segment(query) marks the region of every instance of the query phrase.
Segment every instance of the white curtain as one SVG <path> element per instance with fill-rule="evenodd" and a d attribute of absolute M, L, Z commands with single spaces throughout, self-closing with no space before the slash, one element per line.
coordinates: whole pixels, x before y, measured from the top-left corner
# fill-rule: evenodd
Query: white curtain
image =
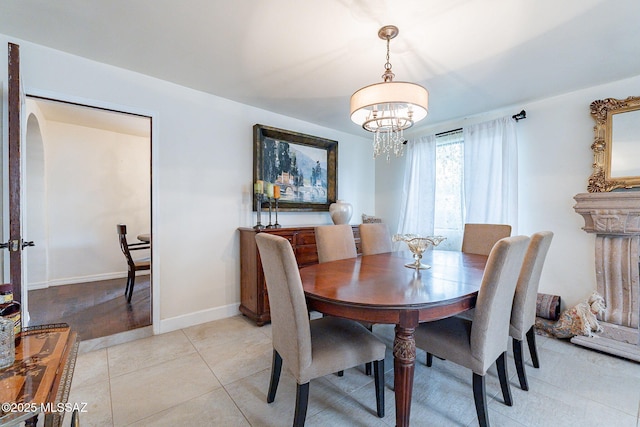
<path fill-rule="evenodd" d="M 510 224 L 515 235 L 517 228 L 517 138 L 514 120 L 509 116 L 499 119 L 463 128 L 464 142 L 464 210 L 466 223 L 497 223 Z"/>
<path fill-rule="evenodd" d="M 407 151 L 400 218 L 398 226 L 398 233 L 402 234 L 413 233 L 411 234 L 433 235 L 434 225 L 435 191 L 435 182 L 436 140 L 434 135 L 429 135 L 408 142 Z"/>

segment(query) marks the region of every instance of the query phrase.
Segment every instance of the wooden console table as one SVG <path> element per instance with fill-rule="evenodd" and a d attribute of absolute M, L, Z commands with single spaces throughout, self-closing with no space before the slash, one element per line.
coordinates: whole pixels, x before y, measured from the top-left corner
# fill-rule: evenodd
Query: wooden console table
<path fill-rule="evenodd" d="M 0 370 L 0 401 L 3 405 L 0 411 L 0 426 L 12 426 L 24 421 L 26 426 L 35 426 L 39 412 L 45 411 L 44 426 L 59 426 L 63 417 L 73 375 L 78 348 L 77 334 L 66 324 L 52 324 L 25 328 L 20 343 L 17 347 L 15 361 L 11 366 Z"/>
<path fill-rule="evenodd" d="M 240 258 L 241 280 L 241 303 L 239 309 L 244 315 L 256 322 L 259 327 L 270 321 L 269 301 L 260 258 L 255 240 L 255 236 L 258 232 L 262 232 L 277 235 L 285 238 L 291 243 L 299 268 L 318 263 L 318 259 L 315 238 L 315 226 L 306 226 L 302 227 L 289 227 L 285 228 L 256 230 L 252 228 L 239 228 L 240 234 Z M 359 225 L 352 226 L 358 254 L 361 254 L 360 245 Z"/>

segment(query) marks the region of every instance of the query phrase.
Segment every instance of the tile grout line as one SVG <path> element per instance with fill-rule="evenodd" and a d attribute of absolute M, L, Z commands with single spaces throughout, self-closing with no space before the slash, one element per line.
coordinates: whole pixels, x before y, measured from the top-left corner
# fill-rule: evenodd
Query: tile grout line
<path fill-rule="evenodd" d="M 110 347 L 106 347 L 105 349 L 106 357 L 108 385 L 109 399 L 109 404 L 111 416 L 111 426 L 113 427 L 115 425 L 114 422 L 113 398 L 112 394 L 111 377 L 111 373 L 109 359 L 109 351 Z"/>
<path fill-rule="evenodd" d="M 207 362 L 194 343 L 187 333 L 183 329 L 182 330 L 185 334 L 188 340 L 194 348 L 196 352 L 216 379 L 221 387 L 220 387 L 227 395 L 242 416 L 246 421 L 248 425 L 253 426 L 247 417 L 247 416 L 238 405 L 236 401 L 231 395 L 227 389 L 227 385 L 233 384 L 246 378 L 246 377 L 241 378 L 234 381 L 226 385 L 222 383 L 220 379 L 215 373 L 212 368 Z M 263 371 L 260 371 L 253 374 L 255 375 Z"/>

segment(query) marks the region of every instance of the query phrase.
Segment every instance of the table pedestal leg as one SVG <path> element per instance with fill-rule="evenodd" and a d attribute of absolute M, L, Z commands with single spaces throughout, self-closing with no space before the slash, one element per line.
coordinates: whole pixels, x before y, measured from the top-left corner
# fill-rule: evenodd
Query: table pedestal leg
<path fill-rule="evenodd" d="M 394 360 L 394 382 L 396 409 L 396 427 L 403 427 L 409 426 L 411 404 L 415 362 L 416 356 L 416 348 L 414 336 L 414 332 L 418 322 L 418 312 L 409 312 L 395 328 L 395 337 L 393 350 Z"/>

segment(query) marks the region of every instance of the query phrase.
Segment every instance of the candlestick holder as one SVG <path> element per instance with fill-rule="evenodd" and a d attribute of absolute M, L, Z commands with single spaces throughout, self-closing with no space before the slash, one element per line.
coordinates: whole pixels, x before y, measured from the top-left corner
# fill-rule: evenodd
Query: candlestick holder
<path fill-rule="evenodd" d="M 256 201 L 256 216 L 257 222 L 253 229 L 257 230 L 261 230 L 265 228 L 261 223 L 261 206 L 263 197 L 263 193 L 255 193 Z"/>
<path fill-rule="evenodd" d="M 268 207 L 269 217 L 269 222 L 266 228 L 271 229 L 271 228 L 275 228 L 271 221 L 272 215 L 272 199 L 269 197 L 267 197 L 268 203 L 269 209 Z"/>
<path fill-rule="evenodd" d="M 274 228 L 281 228 L 281 226 L 278 222 L 278 203 L 279 199 L 277 198 L 275 198 L 275 221 Z"/>

